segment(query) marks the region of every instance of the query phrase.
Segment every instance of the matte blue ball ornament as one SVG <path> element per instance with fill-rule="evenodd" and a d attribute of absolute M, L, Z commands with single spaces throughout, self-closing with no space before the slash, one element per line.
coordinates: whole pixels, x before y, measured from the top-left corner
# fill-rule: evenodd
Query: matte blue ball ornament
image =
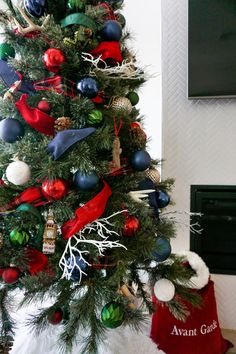
<path fill-rule="evenodd" d="M 77 189 L 81 191 L 87 191 L 91 190 L 96 187 L 96 186 L 99 181 L 99 177 L 96 173 L 95 171 L 87 175 L 83 173 L 78 170 L 74 175 L 74 183 Z"/>
<path fill-rule="evenodd" d="M 19 140 L 24 136 L 25 130 L 24 132 L 24 127 L 21 123 L 21 122 L 16 119 L 12 118 L 6 118 L 0 122 L 0 138 L 5 142 L 10 143 L 14 143 Z"/>
<path fill-rule="evenodd" d="M 170 202 L 170 197 L 166 192 L 162 191 L 158 191 L 157 199 L 157 203 L 159 208 L 165 208 Z"/>
<path fill-rule="evenodd" d="M 90 77 L 85 77 L 77 83 L 77 88 L 80 93 L 84 96 L 91 99 L 96 97 L 98 94 L 99 90 L 99 86 L 96 80 Z"/>
<path fill-rule="evenodd" d="M 81 256 L 76 256 L 72 258 L 70 257 L 68 257 L 66 261 L 67 263 L 67 267 L 70 273 L 70 279 L 68 279 L 75 282 L 81 280 L 81 276 L 85 275 L 82 273 L 81 275 L 81 271 L 85 273 L 88 266 L 88 265 L 84 260 L 79 257 Z"/>
<path fill-rule="evenodd" d="M 131 160 L 130 160 L 132 168 L 137 171 L 144 171 L 148 168 L 150 167 L 151 162 L 151 158 L 147 151 L 143 150 L 139 150 L 139 151 L 134 152 L 131 157 Z"/>
<path fill-rule="evenodd" d="M 157 262 L 162 262 L 168 259 L 171 253 L 171 246 L 169 240 L 163 237 L 158 237 L 156 240 L 156 246 L 157 250 L 154 251 L 152 255 L 153 255 L 154 260 Z"/>
<path fill-rule="evenodd" d="M 24 6 L 26 10 L 31 16 L 39 18 L 40 17 L 44 15 L 47 9 L 47 0 L 24 0 Z"/>
<path fill-rule="evenodd" d="M 119 22 L 115 20 L 107 20 L 104 24 L 104 26 L 100 32 L 100 34 L 103 40 L 106 41 L 118 41 L 121 39 L 122 35 L 122 28 Z"/>

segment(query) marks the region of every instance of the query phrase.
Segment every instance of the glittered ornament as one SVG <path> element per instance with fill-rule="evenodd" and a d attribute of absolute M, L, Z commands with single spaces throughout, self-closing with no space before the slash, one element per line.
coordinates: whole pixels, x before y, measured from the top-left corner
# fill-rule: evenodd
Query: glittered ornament
<path fill-rule="evenodd" d="M 156 250 L 152 253 L 153 257 L 153 259 L 157 262 L 162 262 L 169 258 L 169 257 L 171 253 L 171 246 L 169 240 L 163 237 L 160 237 L 156 238 Z"/>
<path fill-rule="evenodd" d="M 44 54 L 43 56 L 43 60 L 45 65 L 48 70 L 54 73 L 56 73 L 60 70 L 60 66 L 66 61 L 65 57 L 63 53 L 60 49 L 53 48 L 49 48 Z"/>
<path fill-rule="evenodd" d="M 129 92 L 126 97 L 129 99 L 132 105 L 133 106 L 137 105 L 139 101 L 139 97 L 137 93 L 132 91 L 133 92 Z"/>
<path fill-rule="evenodd" d="M 17 229 L 13 229 L 10 233 L 9 237 L 10 241 L 13 246 L 22 246 L 22 247 L 28 244 L 29 240 L 30 240 L 30 236 L 29 235 L 26 231 Z"/>
<path fill-rule="evenodd" d="M 30 178 L 31 174 L 30 168 L 29 167 L 25 162 L 21 161 L 15 161 L 11 163 L 10 163 L 7 168 L 6 171 L 6 177 L 8 180 L 10 182 L 16 185 L 22 185 L 28 182 Z"/>
<path fill-rule="evenodd" d="M 67 5 L 68 9 L 73 10 L 75 12 L 80 12 L 84 11 L 85 7 L 85 5 L 84 0 L 68 0 Z"/>
<path fill-rule="evenodd" d="M 14 143 L 19 140 L 24 136 L 25 132 L 24 127 L 20 121 L 14 118 L 5 118 L 7 119 L 3 119 L 0 123 L 0 138 L 5 142 L 10 143 Z"/>
<path fill-rule="evenodd" d="M 168 302 L 172 300 L 174 298 L 175 294 L 175 287 L 173 283 L 169 280 L 164 278 L 157 281 L 154 286 L 154 293 L 156 297 L 159 301 Z"/>
<path fill-rule="evenodd" d="M 16 267 L 10 267 L 8 268 L 7 268 L 3 271 L 2 276 L 3 281 L 8 284 L 12 284 L 16 283 L 19 279 L 20 275 L 21 274 L 19 269 Z"/>
<path fill-rule="evenodd" d="M 148 179 L 149 178 L 156 186 L 160 182 L 161 178 L 160 172 L 156 169 L 151 167 L 152 168 L 150 168 L 146 171 L 146 175 Z"/>
<path fill-rule="evenodd" d="M 51 107 L 49 103 L 45 100 L 41 100 L 38 104 L 37 108 L 45 113 L 49 114 L 51 110 Z"/>
<path fill-rule="evenodd" d="M 10 44 L 6 43 L 1 43 L 0 46 L 0 59 L 3 60 L 7 60 L 10 56 L 10 58 L 14 58 L 15 56 L 15 51 L 14 49 Z"/>
<path fill-rule="evenodd" d="M 96 97 L 98 94 L 99 90 L 99 86 L 96 80 L 90 77 L 85 77 L 77 83 L 77 88 L 80 93 L 84 96 L 91 99 Z"/>
<path fill-rule="evenodd" d="M 92 172 L 88 174 L 85 174 L 81 172 L 78 170 L 74 175 L 73 181 L 77 189 L 83 191 L 87 191 L 92 189 L 95 188 L 99 181 L 99 177 L 95 171 Z"/>
<path fill-rule="evenodd" d="M 89 114 L 86 120 L 87 124 L 91 125 L 95 125 L 101 123 L 103 120 L 103 116 L 101 111 L 97 110 L 92 110 Z"/>
<path fill-rule="evenodd" d="M 133 169 L 137 171 L 144 171 L 148 168 L 150 167 L 151 162 L 151 158 L 147 151 L 143 150 L 139 150 L 139 151 L 134 152 L 131 157 L 130 162 Z"/>
<path fill-rule="evenodd" d="M 66 261 L 67 263 L 67 268 L 70 274 L 70 280 L 74 282 L 80 281 L 81 279 L 81 271 L 84 272 L 85 272 L 88 266 L 88 265 L 80 256 L 77 256 L 73 257 L 68 257 Z"/>
<path fill-rule="evenodd" d="M 65 196 L 68 192 L 68 185 L 67 181 L 57 178 L 59 179 L 48 180 L 47 178 L 42 184 L 42 192 L 45 198 L 49 199 L 50 200 L 59 200 Z"/>
<path fill-rule="evenodd" d="M 47 9 L 47 0 L 24 0 L 24 4 L 25 8 L 30 15 L 38 18 L 44 15 Z"/>
<path fill-rule="evenodd" d="M 165 208 L 170 202 L 170 197 L 166 192 L 162 191 L 158 191 L 157 202 L 157 203 L 160 209 L 161 208 Z"/>
<path fill-rule="evenodd" d="M 123 324 L 125 313 L 123 305 L 117 302 L 113 301 L 112 301 L 110 302 L 104 306 L 101 312 L 101 319 L 104 326 L 108 328 L 113 329 L 118 327 Z"/>
<path fill-rule="evenodd" d="M 101 30 L 100 33 L 101 36 L 104 41 L 118 41 L 121 39 L 122 35 L 122 28 L 119 22 L 115 20 L 107 20 L 109 21 L 105 21 L 104 26 Z"/>
<path fill-rule="evenodd" d="M 122 235 L 126 237 L 133 237 L 139 229 L 140 227 L 140 223 L 138 219 L 134 216 L 126 216 L 125 221 L 124 227 L 123 227 L 122 231 Z"/>
<path fill-rule="evenodd" d="M 54 311 L 54 312 L 49 315 L 48 316 L 48 322 L 53 325 L 57 325 L 58 324 L 62 321 L 63 317 L 63 310 L 60 308 L 59 308 Z"/>
<path fill-rule="evenodd" d="M 130 114 L 132 112 L 132 108 L 133 108 L 131 103 L 129 99 L 125 97 L 120 97 L 116 96 L 114 97 L 113 97 L 109 106 L 115 113 L 126 113 Z"/>

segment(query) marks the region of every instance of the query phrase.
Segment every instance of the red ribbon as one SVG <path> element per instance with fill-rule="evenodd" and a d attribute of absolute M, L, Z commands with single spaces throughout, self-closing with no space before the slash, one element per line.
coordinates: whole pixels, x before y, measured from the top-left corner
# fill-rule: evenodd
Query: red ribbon
<path fill-rule="evenodd" d="M 100 56 L 102 60 L 106 61 L 107 60 L 113 61 L 111 62 L 115 64 L 118 63 L 116 62 L 121 63 L 123 59 L 122 58 L 120 43 L 115 41 L 110 41 L 112 42 L 102 42 L 94 49 L 90 52 L 95 58 Z"/>
<path fill-rule="evenodd" d="M 42 111 L 37 108 L 32 108 L 28 106 L 27 101 L 26 101 L 28 96 L 27 94 L 23 94 L 19 100 L 15 104 L 22 116 L 29 125 L 33 128 L 41 133 L 42 133 L 49 136 L 54 136 L 55 132 L 54 126 L 55 122 L 54 118 Z"/>
<path fill-rule="evenodd" d="M 62 225 L 61 229 L 63 238 L 68 239 L 72 237 L 76 233 L 80 231 L 83 227 L 92 222 L 96 220 L 104 213 L 107 202 L 109 198 L 112 194 L 112 191 L 108 184 L 104 181 L 104 187 L 101 192 L 100 192 L 92 199 L 83 206 L 79 208 L 75 211 L 75 218 L 71 219 Z"/>
<path fill-rule="evenodd" d="M 75 88 L 75 84 L 74 82 L 62 77 L 58 75 L 55 76 L 50 78 L 35 82 L 34 85 L 35 90 L 39 91 L 46 90 L 53 90 L 59 94 L 64 94 L 65 96 L 76 97 L 74 89 Z"/>

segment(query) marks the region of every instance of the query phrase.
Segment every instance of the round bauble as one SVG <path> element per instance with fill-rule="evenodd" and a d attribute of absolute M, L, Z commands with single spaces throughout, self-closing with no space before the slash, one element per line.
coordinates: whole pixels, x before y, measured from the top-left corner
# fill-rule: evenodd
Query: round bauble
<path fill-rule="evenodd" d="M 158 237 L 156 240 L 156 247 L 157 249 L 152 253 L 153 257 L 153 259 L 157 262 L 162 262 L 168 259 L 171 253 L 171 246 L 169 240 L 163 237 Z"/>
<path fill-rule="evenodd" d="M 99 90 L 99 86 L 96 80 L 90 77 L 85 77 L 77 83 L 77 88 L 80 93 L 84 96 L 91 99 L 96 97 L 98 94 Z"/>
<path fill-rule="evenodd" d="M 25 162 L 21 161 L 15 161 L 11 163 L 10 163 L 7 168 L 6 171 L 6 177 L 8 181 L 15 185 L 22 185 L 26 183 L 30 180 L 31 172 L 29 167 Z"/>
<path fill-rule="evenodd" d="M 149 168 L 146 172 L 146 174 L 147 178 L 149 178 L 156 186 L 160 182 L 161 178 L 160 172 L 157 169 L 153 168 Z"/>
<path fill-rule="evenodd" d="M 45 198 L 51 200 L 59 200 L 65 196 L 68 192 L 68 182 L 63 179 L 56 179 L 50 180 L 46 179 L 42 184 L 42 192 Z"/>
<path fill-rule="evenodd" d="M 173 283 L 167 279 L 164 279 L 164 278 L 157 281 L 154 286 L 154 293 L 156 297 L 159 301 L 167 302 L 172 300 L 174 298 L 175 294 L 175 287 Z"/>
<path fill-rule="evenodd" d="M 6 61 L 9 57 L 14 58 L 15 56 L 15 51 L 14 49 L 10 44 L 6 43 L 1 43 L 0 46 L 0 58 L 1 60 L 5 60 Z"/>
<path fill-rule="evenodd" d="M 132 91 L 133 92 L 129 92 L 126 97 L 129 99 L 132 105 L 133 106 L 137 105 L 139 101 L 139 97 L 137 93 Z"/>
<path fill-rule="evenodd" d="M 134 152 L 131 157 L 130 162 L 133 169 L 137 171 L 144 171 L 148 168 L 150 167 L 151 162 L 151 158 L 147 151 L 143 150 L 139 150 L 139 151 Z"/>
<path fill-rule="evenodd" d="M 30 238 L 29 234 L 25 231 L 23 230 L 13 229 L 10 233 L 9 237 L 10 241 L 13 246 L 18 246 L 16 247 L 22 246 L 22 247 L 28 244 Z"/>
<path fill-rule="evenodd" d="M 80 281 L 82 276 L 83 276 L 86 271 L 88 265 L 84 260 L 79 257 L 81 256 L 76 256 L 72 258 L 70 257 L 68 257 L 66 261 L 67 263 L 67 268 L 70 274 L 70 280 L 74 282 Z"/>
<path fill-rule="evenodd" d="M 104 326 L 108 328 L 113 329 L 118 327 L 123 324 L 125 313 L 123 305 L 117 302 L 113 301 L 111 302 L 110 302 L 104 306 L 101 312 L 101 319 Z"/>
<path fill-rule="evenodd" d="M 121 39 L 122 35 L 122 28 L 119 22 L 115 20 L 107 20 L 106 22 L 105 20 L 104 26 L 100 32 L 100 34 L 103 40 L 106 41 L 118 41 Z"/>
<path fill-rule="evenodd" d="M 63 317 L 63 310 L 60 308 L 59 308 L 55 310 L 52 314 L 48 315 L 48 322 L 53 325 L 57 325 L 58 324 L 62 321 Z"/>
<path fill-rule="evenodd" d="M 122 231 L 122 235 L 126 237 L 133 237 L 139 229 L 140 227 L 140 223 L 138 219 L 134 216 L 127 216 L 125 220 L 125 223 Z"/>
<path fill-rule="evenodd" d="M 12 284 L 16 283 L 19 279 L 20 275 L 21 274 L 19 269 L 15 267 L 8 267 L 10 268 L 6 268 L 2 274 L 2 278 L 4 282 L 8 284 Z"/>
<path fill-rule="evenodd" d="M 49 48 L 44 54 L 43 56 L 43 60 L 46 67 L 49 71 L 56 73 L 60 70 L 60 66 L 66 61 L 65 57 L 63 53 L 60 49 L 53 48 Z"/>
<path fill-rule="evenodd" d="M 170 202 L 170 197 L 166 192 L 162 191 L 158 191 L 157 194 L 157 203 L 159 208 L 165 208 Z"/>
<path fill-rule="evenodd" d="M 128 98 L 124 97 L 114 97 L 109 107 L 110 108 L 115 112 L 113 113 L 126 113 L 130 114 L 131 113 L 133 108 L 131 103 Z"/>
<path fill-rule="evenodd" d="M 38 104 L 37 108 L 45 113 L 49 114 L 51 110 L 51 107 L 49 103 L 45 100 L 41 100 Z"/>
<path fill-rule="evenodd" d="M 126 19 L 123 14 L 119 13 L 115 13 L 117 14 L 115 16 L 117 21 L 118 21 L 122 28 L 124 28 L 126 25 Z"/>
<path fill-rule="evenodd" d="M 85 174 L 81 172 L 78 170 L 74 175 L 74 179 L 73 177 L 74 183 L 75 185 L 78 190 L 84 191 L 88 191 L 93 189 L 94 188 L 95 188 L 99 181 L 99 176 L 97 175 L 95 171 L 94 171 L 89 174 Z"/>
<path fill-rule="evenodd" d="M 119 4 L 119 5 L 123 4 L 124 0 L 106 0 L 106 2 L 112 5 L 116 5 Z"/>
<path fill-rule="evenodd" d="M 5 118 L 7 119 L 3 119 L 0 123 L 0 138 L 5 142 L 10 143 L 14 143 L 19 140 L 24 136 L 25 132 L 24 127 L 20 121 L 14 118 Z"/>
<path fill-rule="evenodd" d="M 92 110 L 89 114 L 87 120 L 87 124 L 92 125 L 100 124 L 103 120 L 103 116 L 101 111 L 97 110 Z"/>
<path fill-rule="evenodd" d="M 68 9 L 69 9 L 75 12 L 81 12 L 85 10 L 85 5 L 84 0 L 68 0 L 67 5 Z"/>
<path fill-rule="evenodd" d="M 24 6 L 27 11 L 31 16 L 39 18 L 40 17 L 44 15 L 47 9 L 47 0 L 24 0 Z"/>

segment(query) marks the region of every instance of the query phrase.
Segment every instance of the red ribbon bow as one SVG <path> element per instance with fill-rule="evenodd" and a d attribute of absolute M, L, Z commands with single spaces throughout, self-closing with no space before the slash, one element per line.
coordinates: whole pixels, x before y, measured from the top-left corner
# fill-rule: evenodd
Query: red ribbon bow
<path fill-rule="evenodd" d="M 35 90 L 39 91 L 46 90 L 53 90 L 59 94 L 63 94 L 66 96 L 75 97 L 75 84 L 74 82 L 62 77 L 58 75 L 55 76 L 50 78 L 35 82 L 34 85 Z"/>

